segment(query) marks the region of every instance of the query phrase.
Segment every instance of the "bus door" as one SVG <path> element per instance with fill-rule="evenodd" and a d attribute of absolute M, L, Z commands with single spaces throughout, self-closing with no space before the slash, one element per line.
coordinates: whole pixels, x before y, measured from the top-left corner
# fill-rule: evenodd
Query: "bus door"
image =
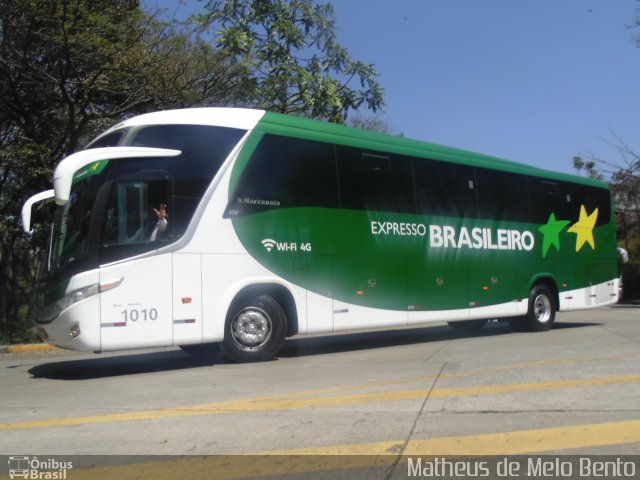
<path fill-rule="evenodd" d="M 101 306 L 101 344 L 103 350 L 172 345 L 172 253 L 157 254 L 158 249 L 171 242 L 172 220 L 172 180 L 166 172 L 154 171 L 143 171 L 125 175 L 105 183 L 98 194 L 99 211 L 103 212 L 98 243 L 100 262 Z M 158 210 L 167 203 L 168 223 L 162 228 L 159 224 Z"/>

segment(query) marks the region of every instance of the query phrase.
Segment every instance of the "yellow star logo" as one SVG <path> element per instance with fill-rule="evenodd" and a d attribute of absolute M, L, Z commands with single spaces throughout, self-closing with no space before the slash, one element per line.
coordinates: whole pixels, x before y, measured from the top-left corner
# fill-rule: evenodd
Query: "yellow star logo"
<path fill-rule="evenodd" d="M 587 215 L 586 209 L 584 205 L 581 205 L 579 220 L 566 231 L 577 235 L 576 242 L 576 253 L 583 247 L 585 243 L 589 244 L 594 251 L 595 249 L 595 243 L 593 235 L 593 231 L 598 215 L 598 207 L 591 214 Z"/>

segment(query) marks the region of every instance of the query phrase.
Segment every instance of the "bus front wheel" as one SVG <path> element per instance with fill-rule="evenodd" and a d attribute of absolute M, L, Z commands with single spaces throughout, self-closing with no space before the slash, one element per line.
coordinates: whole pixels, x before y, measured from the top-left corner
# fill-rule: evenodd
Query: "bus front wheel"
<path fill-rule="evenodd" d="M 551 329 L 555 320 L 555 296 L 551 289 L 545 285 L 535 285 L 530 294 L 529 299 L 527 318 L 529 326 L 533 331 L 547 331 Z"/>
<path fill-rule="evenodd" d="M 273 358 L 283 345 L 286 334 L 286 316 L 283 309 L 277 301 L 269 295 L 262 295 L 254 298 L 249 298 L 235 302 L 226 321 L 224 339 L 221 346 L 224 354 L 231 360 L 239 363 L 267 361 Z"/>

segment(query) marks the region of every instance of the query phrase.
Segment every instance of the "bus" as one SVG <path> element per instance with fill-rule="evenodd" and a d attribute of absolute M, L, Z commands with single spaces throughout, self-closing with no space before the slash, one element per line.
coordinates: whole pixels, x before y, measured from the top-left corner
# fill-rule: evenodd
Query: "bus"
<path fill-rule="evenodd" d="M 548 171 L 471 152 L 313 120 L 250 109 L 194 108 L 145 114 L 124 120 L 97 137 L 86 148 L 63 159 L 55 169 L 52 189 L 36 194 L 23 205 L 23 225 L 29 232 L 33 204 L 55 200 L 49 243 L 39 279 L 36 327 L 42 339 L 62 348 L 96 352 L 147 347 L 178 346 L 185 348 L 220 343 L 225 356 L 236 362 L 265 361 L 277 355 L 287 337 L 353 330 L 391 328 L 447 322 L 454 327 L 480 326 L 488 319 L 519 320 L 535 332 L 551 329 L 557 311 L 594 308 L 614 303 L 618 300 L 618 270 L 614 221 L 608 185 L 596 180 Z"/>

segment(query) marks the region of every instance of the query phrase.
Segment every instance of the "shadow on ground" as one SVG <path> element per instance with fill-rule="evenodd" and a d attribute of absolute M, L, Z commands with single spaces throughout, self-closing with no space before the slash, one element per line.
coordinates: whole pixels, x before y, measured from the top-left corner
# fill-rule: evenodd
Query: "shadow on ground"
<path fill-rule="evenodd" d="M 34 379 L 48 379 L 72 381 L 140 374 L 223 365 L 230 363 L 223 355 L 217 345 L 206 345 L 194 354 L 190 354 L 178 349 L 148 352 L 141 351 L 129 354 L 100 354 L 87 358 L 43 363 L 28 370 Z M 295 337 L 287 340 L 278 358 L 290 358 L 376 349 L 441 341 L 453 341 L 457 339 L 495 336 L 519 333 L 521 329 L 503 321 L 491 321 L 481 328 L 457 330 L 446 325 L 368 332 L 326 335 L 315 337 Z M 568 329 L 598 325 L 594 323 L 566 322 L 556 322 L 554 329 Z"/>

